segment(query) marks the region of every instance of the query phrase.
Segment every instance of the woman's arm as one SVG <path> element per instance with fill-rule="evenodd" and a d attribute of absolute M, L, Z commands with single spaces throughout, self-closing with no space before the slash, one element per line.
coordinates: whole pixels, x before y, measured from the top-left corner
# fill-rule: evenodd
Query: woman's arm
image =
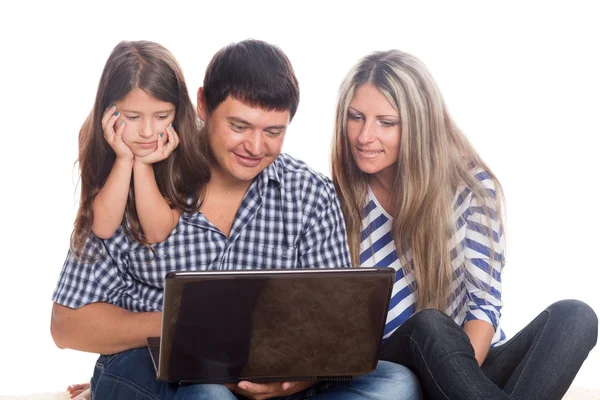
<path fill-rule="evenodd" d="M 162 196 L 157 185 L 152 165 L 148 165 L 136 161 L 133 168 L 134 172 L 134 183 L 135 199 L 138 216 L 145 236 L 149 243 L 158 243 L 164 241 L 170 234 L 177 224 L 180 216 L 179 210 L 171 209 L 167 202 Z"/>
<path fill-rule="evenodd" d="M 483 364 L 489 350 L 495 331 L 493 326 L 487 322 L 482 320 L 472 320 L 465 323 L 464 330 L 468 336 L 475 352 L 475 356 L 480 366 Z"/>
<path fill-rule="evenodd" d="M 74 309 L 55 303 L 52 310 L 51 325 L 51 333 L 55 343 L 60 348 L 65 348 L 101 354 L 112 354 L 127 350 L 146 346 L 146 341 L 148 337 L 160 336 L 161 330 L 162 312 L 131 312 L 107 303 L 93 303 Z"/>
<path fill-rule="evenodd" d="M 501 297 L 502 284 L 501 275 L 505 260 L 504 255 L 505 243 L 499 210 L 495 200 L 495 186 L 488 174 L 481 172 L 478 176 L 484 186 L 491 192 L 487 198 L 477 198 L 471 194 L 466 222 L 466 229 L 464 241 L 465 267 L 465 284 L 468 294 L 466 319 L 463 326 L 465 332 L 469 337 L 479 364 L 484 362 L 499 324 L 500 312 L 503 305 Z M 488 213 L 483 209 L 484 204 L 488 207 Z"/>

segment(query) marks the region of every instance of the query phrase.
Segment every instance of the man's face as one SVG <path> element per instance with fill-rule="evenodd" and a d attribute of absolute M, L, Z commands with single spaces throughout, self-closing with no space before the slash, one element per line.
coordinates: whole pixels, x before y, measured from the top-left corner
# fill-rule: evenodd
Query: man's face
<path fill-rule="evenodd" d="M 236 181 L 250 182 L 278 157 L 281 151 L 286 130 L 289 123 L 290 111 L 268 111 L 250 106 L 229 96 L 210 114 L 207 114 L 202 98 L 202 90 L 199 90 L 198 111 L 200 117 L 207 124 L 207 128 L 209 148 L 212 155 L 211 172 Z"/>

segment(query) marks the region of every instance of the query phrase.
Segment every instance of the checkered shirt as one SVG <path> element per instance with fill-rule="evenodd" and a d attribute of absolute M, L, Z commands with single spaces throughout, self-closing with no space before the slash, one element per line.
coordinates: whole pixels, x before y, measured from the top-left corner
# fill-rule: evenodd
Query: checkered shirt
<path fill-rule="evenodd" d="M 121 227 L 109 240 L 92 239 L 88 241 L 91 254 L 98 257 L 96 261 L 79 261 L 69 251 L 53 295 L 54 302 L 73 308 L 96 302 L 106 302 L 131 311 L 162 311 L 164 277 L 169 271 L 316 268 L 339 268 L 351 266 L 343 216 L 332 182 L 326 177 L 308 168 L 306 164 L 282 153 L 278 158 L 259 175 L 250 186 L 235 217 L 229 237 L 227 237 L 200 213 L 183 214 L 177 226 L 164 242 L 154 245 L 155 255 L 146 247 L 128 238 Z"/>

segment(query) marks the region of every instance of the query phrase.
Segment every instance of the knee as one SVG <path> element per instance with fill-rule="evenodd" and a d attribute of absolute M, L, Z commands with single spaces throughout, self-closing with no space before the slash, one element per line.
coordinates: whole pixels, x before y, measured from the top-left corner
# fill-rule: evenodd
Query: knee
<path fill-rule="evenodd" d="M 452 319 L 447 315 L 441 311 L 436 309 L 424 309 L 414 314 L 410 319 L 416 325 L 431 329 L 434 329 L 441 326 L 452 325 L 456 325 Z"/>
<path fill-rule="evenodd" d="M 577 338 L 580 343 L 588 343 L 591 349 L 596 345 L 598 334 L 598 317 L 592 308 L 587 304 L 578 300 L 569 299 L 559 301 L 548 307 L 547 310 L 552 317 L 556 317 L 562 325 L 569 327 L 569 335 Z"/>
<path fill-rule="evenodd" d="M 410 369 L 402 365 L 386 361 L 379 361 L 378 365 L 373 377 L 377 379 L 376 390 L 381 399 L 390 399 L 399 398 L 410 400 L 417 400 L 422 398 L 421 386 L 418 378 Z"/>
<path fill-rule="evenodd" d="M 436 309 L 424 309 L 414 314 L 407 322 L 411 323 L 413 328 L 412 330 L 414 334 L 413 337 L 426 336 L 424 337 L 435 338 L 446 337 L 454 333 L 463 334 L 462 329 L 446 314 Z"/>

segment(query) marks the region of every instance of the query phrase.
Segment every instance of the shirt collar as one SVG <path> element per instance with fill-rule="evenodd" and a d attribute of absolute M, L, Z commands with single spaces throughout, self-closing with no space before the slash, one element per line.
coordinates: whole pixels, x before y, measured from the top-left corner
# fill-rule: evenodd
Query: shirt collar
<path fill-rule="evenodd" d="M 261 198 L 270 182 L 280 187 L 281 187 L 283 183 L 280 168 L 280 161 L 278 157 L 261 172 L 257 178 L 258 181 L 257 184 Z"/>

